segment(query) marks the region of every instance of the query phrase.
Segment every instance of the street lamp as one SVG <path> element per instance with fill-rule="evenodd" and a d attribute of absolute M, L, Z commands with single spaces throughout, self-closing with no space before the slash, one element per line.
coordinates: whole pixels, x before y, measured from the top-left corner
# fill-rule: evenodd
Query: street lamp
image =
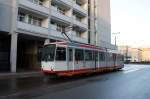
<path fill-rule="evenodd" d="M 120 32 L 116 32 L 111 34 L 115 35 L 115 46 L 117 46 L 117 39 L 116 35 L 120 34 Z"/>

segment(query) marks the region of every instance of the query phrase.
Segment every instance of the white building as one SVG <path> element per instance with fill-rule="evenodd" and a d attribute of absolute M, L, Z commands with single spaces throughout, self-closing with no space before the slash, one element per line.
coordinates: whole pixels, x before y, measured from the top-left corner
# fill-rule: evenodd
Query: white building
<path fill-rule="evenodd" d="M 110 9 L 111 11 L 110 6 L 110 0 L 89 0 L 90 5 L 89 8 L 90 11 L 89 16 L 90 17 L 89 24 L 90 22 L 89 27 L 89 34 L 90 38 L 89 39 L 90 43 L 98 46 L 104 47 L 110 49 L 116 49 L 116 47 L 115 46 L 111 44 L 111 16 Z"/>
<path fill-rule="evenodd" d="M 100 46 L 107 48 L 114 48 L 111 44 L 111 35 L 110 12 L 110 0 L 0 0 L 0 22 L 1 20 L 0 29 L 0 66 L 1 64 L 0 70 L 10 70 L 11 72 L 15 72 L 19 70 L 29 70 L 38 69 L 40 66 L 40 50 L 43 45 L 45 40 L 55 41 L 56 40 L 65 40 L 65 38 L 62 34 L 62 32 L 65 28 L 67 31 L 67 35 L 74 41 L 77 42 L 94 44 Z M 71 27 L 71 29 L 67 29 L 67 28 Z"/>

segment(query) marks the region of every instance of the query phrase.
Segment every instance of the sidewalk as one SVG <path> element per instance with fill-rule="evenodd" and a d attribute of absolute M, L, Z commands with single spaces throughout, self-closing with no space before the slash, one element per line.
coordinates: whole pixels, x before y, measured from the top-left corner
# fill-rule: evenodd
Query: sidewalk
<path fill-rule="evenodd" d="M 5 72 L 0 73 L 0 79 L 4 79 L 13 78 L 19 78 L 32 77 L 40 77 L 44 76 L 42 72 L 40 71 L 29 71 L 25 72 L 19 72 L 15 73 Z"/>

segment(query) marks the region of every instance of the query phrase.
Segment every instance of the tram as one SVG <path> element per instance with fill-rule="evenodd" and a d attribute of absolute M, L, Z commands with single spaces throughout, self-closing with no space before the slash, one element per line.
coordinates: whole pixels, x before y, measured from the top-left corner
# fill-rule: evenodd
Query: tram
<path fill-rule="evenodd" d="M 41 66 L 43 73 L 47 75 L 66 76 L 71 76 L 77 74 L 85 74 L 99 72 L 110 71 L 122 69 L 124 67 L 123 60 L 123 55 L 120 54 L 114 51 L 109 50 L 95 46 L 87 44 L 74 43 L 70 42 L 55 42 L 51 43 L 44 45 L 44 47 L 42 51 L 42 63 L 41 61 L 42 66 Z"/>

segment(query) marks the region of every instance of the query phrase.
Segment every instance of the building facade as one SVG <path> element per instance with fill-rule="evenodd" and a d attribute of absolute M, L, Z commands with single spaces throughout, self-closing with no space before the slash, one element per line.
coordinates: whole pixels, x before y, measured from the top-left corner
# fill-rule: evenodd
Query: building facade
<path fill-rule="evenodd" d="M 119 46 L 118 49 L 120 53 L 124 55 L 124 61 L 127 62 L 141 62 L 142 60 L 142 53 L 143 53 L 141 48 L 133 48 L 129 46 Z"/>
<path fill-rule="evenodd" d="M 40 68 L 40 60 L 41 50 L 43 45 L 45 41 L 49 41 L 66 40 L 68 39 L 61 33 L 65 31 L 66 33 L 72 41 L 83 43 L 88 43 L 107 48 L 111 48 L 115 47 L 111 45 L 111 35 L 110 12 L 110 0 L 0 0 L 0 20 L 2 24 L 0 24 L 0 70 L 9 70 L 13 72 L 24 70 L 34 70 Z"/>
<path fill-rule="evenodd" d="M 147 48 L 141 48 L 142 52 L 142 62 L 150 62 L 150 48 L 149 47 Z"/>
<path fill-rule="evenodd" d="M 106 48 L 112 49 L 116 49 L 116 46 L 112 45 L 111 42 L 111 17 L 110 13 L 111 15 L 110 9 L 111 11 L 110 6 L 110 0 L 89 0 L 89 35 L 90 39 L 89 37 L 89 42 L 94 45 L 100 46 Z"/>

